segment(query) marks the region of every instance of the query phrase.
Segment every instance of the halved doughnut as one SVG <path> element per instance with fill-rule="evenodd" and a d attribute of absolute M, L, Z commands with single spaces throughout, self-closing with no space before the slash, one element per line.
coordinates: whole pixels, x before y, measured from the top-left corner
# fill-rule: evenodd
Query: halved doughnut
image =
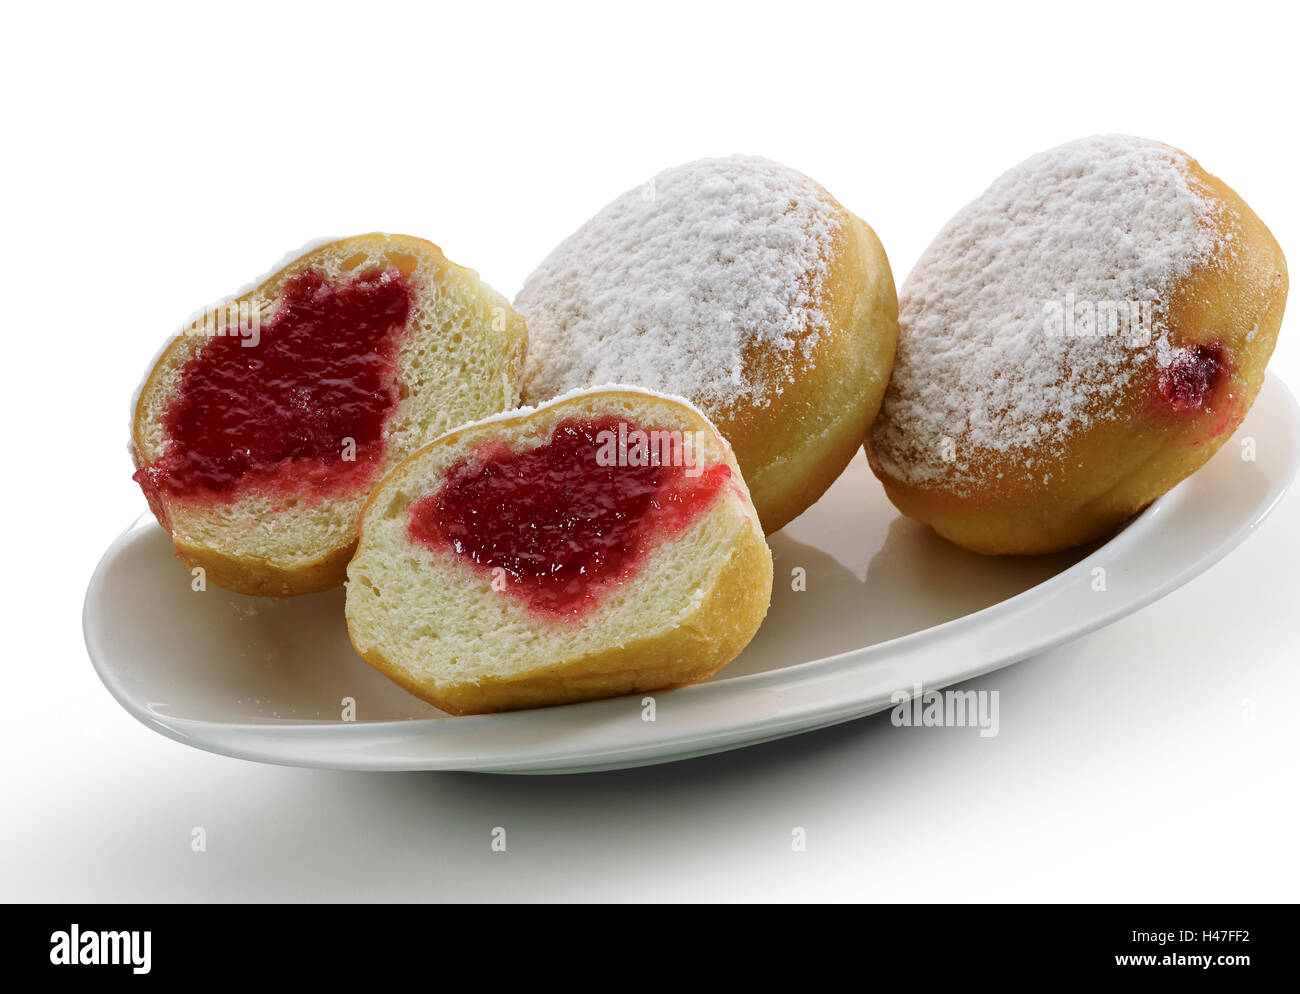
<path fill-rule="evenodd" d="M 666 688 L 705 679 L 735 657 L 751 639 L 768 610 L 772 581 L 771 556 L 732 449 L 703 415 L 685 401 L 634 388 L 611 387 L 579 392 L 453 430 L 413 455 L 381 482 L 362 514 L 359 548 L 348 570 L 346 614 L 353 645 L 363 658 L 412 693 L 451 713 L 476 713 L 550 705 Z"/>
<path fill-rule="evenodd" d="M 429 241 L 402 235 L 369 234 L 323 244 L 292 260 L 251 290 L 205 311 L 170 342 L 149 372 L 134 406 L 132 453 L 140 483 L 158 520 L 171 534 L 177 555 L 189 565 L 205 569 L 209 582 L 241 593 L 282 596 L 316 591 L 341 584 L 356 541 L 357 516 L 374 483 L 416 448 L 455 425 L 517 405 L 526 345 L 525 323 L 506 301 L 469 270 L 452 263 Z"/>

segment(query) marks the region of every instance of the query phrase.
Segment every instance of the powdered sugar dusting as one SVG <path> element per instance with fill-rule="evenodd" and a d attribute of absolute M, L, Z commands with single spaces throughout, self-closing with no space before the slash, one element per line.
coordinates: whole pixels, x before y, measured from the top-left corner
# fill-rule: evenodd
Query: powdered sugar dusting
<path fill-rule="evenodd" d="M 514 304 L 527 320 L 530 338 L 524 395 L 535 402 L 569 389 L 612 380 L 688 397 L 713 413 L 739 400 L 764 406 L 794 378 L 828 323 L 817 305 L 841 222 L 838 206 L 817 184 L 795 171 L 760 157 L 735 156 L 701 160 L 665 171 L 611 203 L 555 249 L 525 283 Z M 761 366 L 750 359 L 757 347 L 767 358 Z"/>
<path fill-rule="evenodd" d="M 1172 353 L 1165 310 L 1170 287 L 1195 266 L 1210 262 L 1220 247 L 1212 218 L 1222 206 L 1190 185 L 1189 159 L 1176 149 L 1149 140 L 1111 135 L 1082 139 L 1034 156 L 1008 172 L 951 220 L 924 253 L 900 292 L 900 342 L 893 376 L 871 438 L 872 455 L 887 472 L 913 485 L 942 480 L 959 488 L 978 482 L 980 456 L 990 453 L 1033 476 L 1063 450 L 1064 440 L 1113 414 L 1128 385 L 1169 361 Z M 1101 333 L 1114 323 L 1075 329 L 1074 316 L 1107 315 L 1107 306 L 1138 319 L 1115 334 Z M 1053 334 L 1050 319 L 1055 304 L 1063 318 L 1064 333 Z"/>

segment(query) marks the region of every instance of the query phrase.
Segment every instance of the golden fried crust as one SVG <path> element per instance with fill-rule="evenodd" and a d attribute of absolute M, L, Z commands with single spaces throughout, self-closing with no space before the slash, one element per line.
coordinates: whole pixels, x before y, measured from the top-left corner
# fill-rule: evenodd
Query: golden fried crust
<path fill-rule="evenodd" d="M 828 331 L 822 334 L 794 379 L 763 406 L 734 404 L 711 414 L 720 432 L 732 443 L 766 534 L 774 533 L 813 504 L 839 475 L 863 443 L 881 404 L 893 364 L 898 335 L 898 306 L 894 282 L 885 251 L 870 226 L 841 207 L 844 223 L 818 305 L 828 317 Z M 752 350 L 744 359 L 753 369 L 777 365 L 771 358 Z M 780 371 L 772 367 L 752 377 L 758 382 L 781 382 Z"/>
<path fill-rule="evenodd" d="M 448 713 L 462 715 L 497 712 L 557 705 L 674 688 L 705 680 L 737 656 L 752 638 L 766 614 L 770 600 L 772 560 L 762 537 L 750 533 L 733 551 L 730 560 L 720 569 L 698 608 L 682 626 L 656 636 L 550 667 L 541 667 L 526 676 L 453 685 L 425 686 L 375 652 L 359 653 L 366 662 L 412 694 Z M 755 581 L 766 575 L 766 584 Z"/>
<path fill-rule="evenodd" d="M 229 554 L 207 547 L 192 545 L 174 538 L 173 543 L 176 556 L 190 568 L 203 568 L 205 581 L 223 589 L 253 596 L 286 597 L 321 592 L 341 585 L 346 578 L 347 566 L 356 548 L 355 541 L 344 547 L 331 550 L 309 563 L 288 568 L 264 560 Z"/>
<path fill-rule="evenodd" d="M 1281 323 L 1289 284 L 1284 254 L 1267 227 L 1232 189 L 1191 162 L 1191 181 L 1203 195 L 1220 200 L 1228 209 L 1218 214 L 1226 248 L 1210 264 L 1199 266 L 1175 285 L 1167 302 L 1170 340 L 1174 348 L 1219 342 L 1233 372 L 1201 412 L 1176 413 L 1153 406 L 1157 371 L 1136 379 L 1117 416 L 1069 439 L 1060 459 L 1039 459 L 1034 478 L 987 453 L 972 461 L 982 486 L 965 498 L 943 490 L 908 485 L 886 473 L 873 458 L 872 466 L 892 502 L 904 514 L 921 520 L 958 545 L 984 554 L 1040 554 L 1062 550 L 1105 536 L 1201 466 L 1226 442 L 1256 399 Z M 1046 485 L 1039 474 L 1051 475 Z"/>

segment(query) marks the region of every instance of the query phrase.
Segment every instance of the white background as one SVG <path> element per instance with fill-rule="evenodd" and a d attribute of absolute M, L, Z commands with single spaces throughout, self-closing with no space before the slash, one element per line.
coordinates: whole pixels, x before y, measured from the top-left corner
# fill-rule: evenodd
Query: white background
<path fill-rule="evenodd" d="M 157 347 L 188 313 L 262 272 L 285 251 L 317 235 L 392 229 L 430 237 L 509 296 L 550 247 L 611 198 L 669 164 L 736 151 L 764 154 L 811 174 L 877 229 L 901 281 L 938 226 L 1003 170 L 1036 151 L 1096 131 L 1124 131 L 1180 145 L 1239 191 L 1294 254 L 1300 252 L 1294 4 L 989 4 L 593 4 L 589 6 L 215 3 L 202 13 L 179 7 L 20 5 L 5 12 L 3 195 L 5 542 L 4 720 L 0 722 L 0 899 L 508 899 L 1295 900 L 1300 894 L 1296 832 L 1299 743 L 1295 557 L 1300 545 L 1300 493 L 1293 492 L 1256 537 L 1190 586 L 1104 631 L 974 683 L 1001 692 L 1001 735 L 893 728 L 883 716 L 733 754 L 640 771 L 557 778 L 319 772 L 261 766 L 194 751 L 144 729 L 111 700 L 87 662 L 79 622 L 84 585 L 106 544 L 145 508 L 126 457 L 127 401 Z M 1300 334 L 1284 327 L 1272 368 L 1300 388 Z M 491 854 L 488 832 L 508 825 L 510 852 Z M 808 852 L 791 853 L 791 826 L 807 828 Z M 208 830 L 208 852 L 189 849 L 195 825 Z"/>

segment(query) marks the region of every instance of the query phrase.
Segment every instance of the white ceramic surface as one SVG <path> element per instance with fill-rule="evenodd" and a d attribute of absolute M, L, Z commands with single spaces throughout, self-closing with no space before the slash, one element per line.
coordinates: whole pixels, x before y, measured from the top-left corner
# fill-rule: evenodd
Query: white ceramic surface
<path fill-rule="evenodd" d="M 1274 507 L 1300 467 L 1300 410 L 1284 384 L 1271 374 L 1247 420 L 1211 462 L 1102 545 L 1044 558 L 986 558 L 962 551 L 894 511 L 860 455 L 818 504 L 772 539 L 777 579 L 768 619 L 741 657 L 705 684 L 656 694 L 655 721 L 644 721 L 640 696 L 498 715 L 453 718 L 404 693 L 357 658 L 346 636 L 342 590 L 282 601 L 245 597 L 213 588 L 196 594 L 165 533 L 146 514 L 110 546 L 90 581 L 83 614 L 87 648 L 102 681 L 127 711 L 161 734 L 212 752 L 265 762 L 337 769 L 433 769 L 559 773 L 639 766 L 723 751 L 853 719 L 887 708 L 893 691 L 919 684 L 931 691 L 1012 663 L 1127 615 L 1198 575 L 1246 538 Z M 806 570 L 806 591 L 791 589 L 794 568 Z M 355 700 L 355 721 L 341 720 L 344 698 Z M 1105 569 L 1105 590 L 1093 589 L 1096 568 Z M 1242 458 L 1245 440 L 1253 439 L 1254 461 Z"/>

